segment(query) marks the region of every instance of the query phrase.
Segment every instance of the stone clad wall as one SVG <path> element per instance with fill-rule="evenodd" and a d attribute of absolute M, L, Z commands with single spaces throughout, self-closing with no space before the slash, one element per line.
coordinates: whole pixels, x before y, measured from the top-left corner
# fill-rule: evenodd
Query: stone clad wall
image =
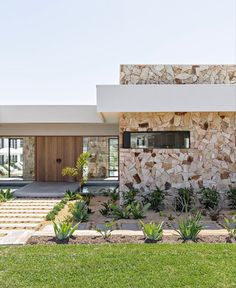
<path fill-rule="evenodd" d="M 147 191 L 157 186 L 162 189 L 170 190 L 174 188 L 194 187 L 192 188 L 197 191 L 203 186 L 210 187 L 215 187 L 221 191 L 228 190 L 236 181 L 236 158 L 235 137 L 234 133 L 235 129 L 235 125 L 236 113 L 176 113 L 123 113 L 120 119 L 120 130 L 121 136 L 124 131 L 143 131 L 190 130 L 190 149 L 124 149 L 120 149 L 120 187 L 122 191 L 126 190 L 132 187 Z"/>
<path fill-rule="evenodd" d="M 23 137 L 23 180 L 34 180 L 35 178 L 35 137 Z"/>
<path fill-rule="evenodd" d="M 127 84 L 131 85 L 140 84 L 236 84 L 236 65 L 120 65 L 120 84 L 126 85 Z"/>
<path fill-rule="evenodd" d="M 192 187 L 196 192 L 203 186 L 210 187 L 214 187 L 223 192 L 236 185 L 236 150 L 235 146 L 236 126 L 236 112 L 201 113 L 195 112 L 157 113 L 123 113 L 120 118 L 120 187 L 121 191 L 125 191 L 132 187 L 145 191 L 149 191 L 157 185 L 160 189 L 165 189 L 173 195 L 176 188 L 187 187 Z M 126 85 L 151 84 L 236 84 L 236 65 L 121 65 L 120 70 L 120 84 Z M 149 150 L 141 149 L 122 149 L 122 136 L 124 131 L 148 131 L 186 130 L 190 130 L 190 149 L 153 149 Z"/>
<path fill-rule="evenodd" d="M 102 137 L 88 137 L 89 141 L 88 142 L 88 150 L 91 154 L 91 158 L 90 158 L 88 166 L 89 170 L 89 178 L 92 179 L 100 179 L 108 177 L 108 137 L 104 137 L 100 136 Z"/>

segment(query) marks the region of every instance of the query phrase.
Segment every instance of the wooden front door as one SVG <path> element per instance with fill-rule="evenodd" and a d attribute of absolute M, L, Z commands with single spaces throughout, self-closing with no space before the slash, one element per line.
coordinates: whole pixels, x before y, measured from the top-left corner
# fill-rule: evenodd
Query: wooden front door
<path fill-rule="evenodd" d="M 76 136 L 40 136 L 36 138 L 36 181 L 66 181 L 69 179 L 66 177 L 62 177 L 62 169 L 66 166 L 74 166 L 78 157 L 83 151 L 83 141 L 82 137 Z"/>

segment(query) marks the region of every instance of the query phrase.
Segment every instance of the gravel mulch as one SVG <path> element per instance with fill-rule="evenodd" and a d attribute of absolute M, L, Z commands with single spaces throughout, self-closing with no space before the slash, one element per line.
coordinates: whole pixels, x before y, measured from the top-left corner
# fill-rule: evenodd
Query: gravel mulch
<path fill-rule="evenodd" d="M 126 244 L 130 243 L 137 244 L 142 244 L 146 242 L 143 236 L 127 236 L 115 235 L 106 240 L 99 236 L 84 236 L 72 237 L 68 240 L 64 241 L 58 241 L 55 237 L 45 236 L 32 236 L 26 243 L 30 245 L 41 244 L 51 245 L 60 244 L 117 244 L 121 243 Z M 227 241 L 225 235 L 214 236 L 206 235 L 200 237 L 196 243 L 226 243 Z M 156 243 L 166 243 L 179 244 L 184 242 L 177 236 L 173 235 L 171 236 L 164 236 L 162 241 Z M 191 241 L 188 241 L 188 243 L 195 243 Z M 234 240 L 233 243 L 236 243 Z"/>

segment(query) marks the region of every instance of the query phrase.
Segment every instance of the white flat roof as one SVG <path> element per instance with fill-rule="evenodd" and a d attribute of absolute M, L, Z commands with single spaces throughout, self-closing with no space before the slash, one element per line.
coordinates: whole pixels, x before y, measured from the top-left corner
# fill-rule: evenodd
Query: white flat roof
<path fill-rule="evenodd" d="M 190 85 L 97 85 L 97 111 L 100 112 L 176 112 L 199 112 L 236 111 L 236 85 L 218 84 L 192 84 Z"/>
<path fill-rule="evenodd" d="M 7 105 L 3 106 L 0 106 L 0 123 L 102 123 L 104 122 L 103 118 L 101 114 L 97 112 L 97 107 L 94 105 Z"/>

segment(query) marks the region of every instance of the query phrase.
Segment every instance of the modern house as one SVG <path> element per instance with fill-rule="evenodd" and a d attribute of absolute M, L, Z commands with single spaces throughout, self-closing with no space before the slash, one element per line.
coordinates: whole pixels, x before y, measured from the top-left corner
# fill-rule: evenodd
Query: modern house
<path fill-rule="evenodd" d="M 90 151 L 92 155 L 89 166 L 90 177 L 94 179 L 105 179 L 118 176 L 118 165 L 119 171 L 120 190 L 124 191 L 132 187 L 147 191 L 157 186 L 168 191 L 182 187 L 191 187 L 196 190 L 204 186 L 216 187 L 219 191 L 225 191 L 236 184 L 236 148 L 235 144 L 236 132 L 236 65 L 120 65 L 120 85 L 97 85 L 97 106 L 0 106 L 0 136 L 5 139 L 21 139 L 23 150 L 20 162 L 23 167 L 22 177 L 26 180 L 45 181 L 61 181 L 69 179 L 62 178 L 61 172 L 62 166 L 73 165 L 78 155 L 83 151 Z M 9 168 L 8 178 L 13 177 Z M 12 153 L 9 148 L 9 160 Z M 1 177 L 6 177 L 1 173 Z"/>

